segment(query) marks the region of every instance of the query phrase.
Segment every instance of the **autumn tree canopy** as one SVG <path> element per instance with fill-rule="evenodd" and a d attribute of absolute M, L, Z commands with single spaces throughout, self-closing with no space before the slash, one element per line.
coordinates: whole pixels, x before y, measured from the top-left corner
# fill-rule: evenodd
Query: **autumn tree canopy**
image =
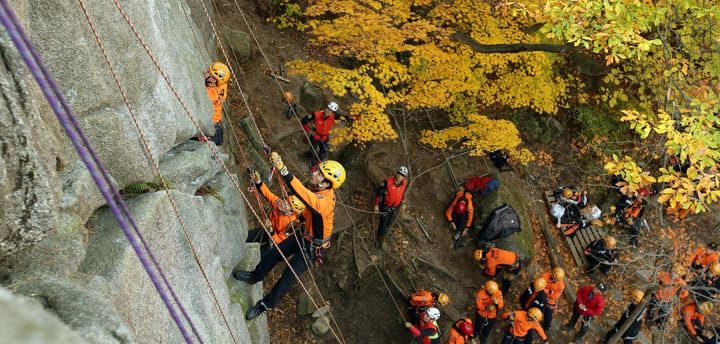
<path fill-rule="evenodd" d="M 693 208 L 699 212 L 720 198 L 719 163 L 718 76 L 720 72 L 718 6 L 713 2 L 684 1 L 680 2 L 615 0 L 551 1 L 506 1 L 493 4 L 467 0 L 449 2 L 415 1 L 345 1 L 319 0 L 311 3 L 304 13 L 312 44 L 324 48 L 329 55 L 348 61 L 349 67 L 340 68 L 316 61 L 292 61 L 291 70 L 325 86 L 337 96 L 352 95 L 359 101 L 351 105 L 350 112 L 362 117 L 352 127 L 336 132 L 336 140 L 354 140 L 359 143 L 397 138 L 387 115 L 399 109 L 406 111 L 436 110 L 447 115 L 456 126 L 422 133 L 421 142 L 440 149 L 459 142 L 475 156 L 497 149 L 507 149 L 522 161 L 530 160 L 532 155 L 519 149 L 521 141 L 514 125 L 500 116 L 515 109 L 527 109 L 540 114 L 552 114 L 581 103 L 603 109 L 604 115 L 618 117 L 639 134 L 637 144 L 655 147 L 648 156 L 640 155 L 631 146 L 627 153 L 607 157 L 606 171 L 624 177 L 626 189 L 636 189 L 659 181 L 665 187 L 659 200 L 673 207 Z M 581 50 L 603 62 L 605 66 L 598 88 L 589 94 L 583 94 L 583 84 L 560 68 L 567 63 L 558 53 L 570 49 Z M 673 169 L 668 162 L 673 155 L 688 167 L 685 173 Z"/>

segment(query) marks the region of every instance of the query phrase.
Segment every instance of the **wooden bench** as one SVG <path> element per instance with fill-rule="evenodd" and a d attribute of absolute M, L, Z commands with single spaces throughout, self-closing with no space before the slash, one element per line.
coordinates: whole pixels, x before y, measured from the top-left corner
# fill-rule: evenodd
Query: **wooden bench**
<path fill-rule="evenodd" d="M 585 248 L 592 242 L 598 239 L 605 237 L 605 234 L 603 230 L 594 226 L 586 226 L 588 227 L 578 229 L 573 235 L 568 236 L 562 235 L 567 246 L 570 250 L 573 257 L 578 267 L 586 267 L 588 263 L 584 253 Z M 558 202 L 553 193 L 553 191 L 547 191 L 544 193 L 550 210 L 552 206 Z M 552 227 L 557 229 L 556 222 L 554 222 Z M 556 218 L 550 217 L 554 220 Z"/>

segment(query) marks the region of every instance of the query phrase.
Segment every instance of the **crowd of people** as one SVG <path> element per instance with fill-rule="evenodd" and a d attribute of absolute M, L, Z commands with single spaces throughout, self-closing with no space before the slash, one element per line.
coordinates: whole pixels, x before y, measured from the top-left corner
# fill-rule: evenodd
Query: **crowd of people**
<path fill-rule="evenodd" d="M 252 271 L 234 270 L 231 277 L 251 284 L 260 281 L 285 257 L 289 265 L 267 295 L 246 310 L 246 318 L 251 321 L 278 304 L 305 270 L 321 264 L 332 234 L 335 205 L 335 190 L 345 182 L 346 172 L 341 163 L 327 158 L 330 131 L 336 119 L 354 120 L 349 116 L 338 114 L 338 104 L 330 101 L 324 110 L 311 113 L 302 119 L 303 127 L 310 137 L 314 150 L 308 185 L 304 185 L 288 170 L 279 154 L 273 152 L 269 157 L 271 164 L 289 190 L 279 197 L 266 186 L 257 170 L 248 169 L 253 191 L 271 203 L 270 211 L 259 227 L 249 232 L 248 240 L 262 243 L 261 260 Z M 408 320 L 405 324 L 411 334 L 423 343 L 442 343 L 444 336 L 449 344 L 487 343 L 496 323 L 501 320 L 505 328 L 501 343 L 531 343 L 536 335 L 544 342 L 552 341 L 551 325 L 565 290 L 566 271 L 561 267 L 555 267 L 535 276 L 530 284 L 520 291 L 518 302 L 507 302 L 504 298 L 524 266 L 517 252 L 496 247 L 476 251 L 473 256 L 482 265 L 487 281 L 474 293 L 475 314 L 455 320 L 445 337 L 438 324 L 442 307 L 449 303 L 449 295 L 421 290 L 408 297 Z M 624 344 L 631 343 L 637 338 L 643 324 L 663 328 L 673 319 L 677 319 L 688 335 L 700 343 L 717 343 L 717 329 L 705 325 L 705 316 L 711 312 L 713 303 L 720 293 L 720 265 L 716 245 L 708 244 L 699 246 L 684 259 L 652 276 L 658 286 L 646 299 L 645 290 L 631 290 L 629 303 L 619 319 L 605 335 L 604 341 L 608 341 L 622 330 L 620 337 Z M 498 187 L 498 181 L 489 175 L 459 186 L 444 214 L 458 247 L 464 246 L 463 240 L 471 229 L 475 214 L 473 198 L 483 197 Z M 391 225 L 394 219 L 406 207 L 405 193 L 410 172 L 406 166 L 400 166 L 393 175 L 383 180 L 375 194 L 372 211 L 379 216 L 375 242 L 379 246 L 392 230 Z M 599 219 L 599 210 L 588 207 L 588 194 L 569 187 L 560 187 L 555 192 L 560 208 L 552 210 L 564 235 L 570 235 Z M 576 342 L 584 337 L 594 319 L 604 313 L 606 286 L 601 282 L 579 287 L 575 302 L 568 311 L 571 319 L 560 327 L 564 331 L 574 330 L 580 319 L 580 327 L 573 337 Z M 634 192 L 626 192 L 617 204 L 610 208 L 613 224 L 629 230 L 629 245 L 637 246 L 642 218 L 649 194 L 646 188 Z M 213 121 L 216 125 L 213 135 L 196 139 L 222 145 L 222 105 L 226 97 L 229 70 L 221 63 L 214 63 L 205 74 L 208 95 L 214 104 Z M 617 240 L 612 235 L 590 242 L 584 251 L 589 265 L 585 272 L 594 281 L 598 270 L 605 278 L 617 261 Z M 500 171 L 508 165 L 507 154 L 495 151 L 489 156 Z M 289 106 L 288 111 L 298 111 L 291 93 L 283 96 Z"/>

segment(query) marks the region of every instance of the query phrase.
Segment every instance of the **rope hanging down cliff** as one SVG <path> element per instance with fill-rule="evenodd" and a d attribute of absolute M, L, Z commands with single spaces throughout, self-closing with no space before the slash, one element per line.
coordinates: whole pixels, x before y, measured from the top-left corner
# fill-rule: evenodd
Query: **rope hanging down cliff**
<path fill-rule="evenodd" d="M 146 255 L 138 243 L 138 239 L 128 226 L 129 221 L 137 232 L 137 227 L 117 188 L 113 184 L 107 171 L 100 161 L 57 85 L 30 41 L 6 0 L 0 0 L 0 19 L 47 100 L 82 160 L 85 164 L 112 212 L 155 287 L 186 342 L 193 343 L 191 337 L 177 313 L 176 308 L 168 298 L 166 288 L 170 289 L 170 285 L 164 286 L 158 279 Z M 177 308 L 183 308 L 178 303 Z M 159 272 L 161 267 L 156 266 Z"/>

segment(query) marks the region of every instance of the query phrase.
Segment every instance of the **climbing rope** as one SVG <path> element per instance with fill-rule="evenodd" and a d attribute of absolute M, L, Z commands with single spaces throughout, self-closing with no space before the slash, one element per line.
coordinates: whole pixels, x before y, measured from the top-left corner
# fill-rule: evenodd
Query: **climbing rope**
<path fill-rule="evenodd" d="M 171 205 L 196 262 L 204 279 L 216 306 L 234 343 L 237 343 L 237 339 L 224 312 L 208 275 L 202 263 L 195 246 L 190 238 L 189 231 L 178 209 L 175 201 L 170 192 L 170 190 L 161 173 L 158 162 L 154 158 L 146 136 L 137 119 L 137 115 L 133 107 L 131 106 L 124 88 L 119 80 L 115 69 L 109 57 L 102 41 L 97 32 L 95 25 L 83 0 L 78 0 L 88 23 L 91 29 L 108 66 L 124 102 L 128 109 L 136 129 L 140 137 L 147 156 L 156 175 L 162 183 L 164 191 Z M 198 338 L 200 337 L 193 325 L 193 330 Z M 189 317 L 184 313 L 186 317 L 189 321 Z M 149 247 L 145 248 L 150 252 Z"/>
<path fill-rule="evenodd" d="M 113 3 L 126 21 L 136 37 L 145 50 L 145 51 L 174 95 L 193 124 L 198 130 L 202 136 L 205 136 L 194 117 L 192 115 L 187 107 L 182 100 L 179 94 L 160 65 L 149 47 L 142 38 L 130 19 L 125 12 L 117 0 Z M 229 177 L 234 186 L 243 198 L 246 204 L 250 204 L 249 200 L 242 192 L 236 180 L 232 177 L 230 172 L 225 164 L 220 158 L 214 146 L 208 142 L 210 148 L 214 157 L 215 157 L 222 168 Z M 287 266 L 299 284 L 308 295 L 317 308 L 317 304 L 312 298 L 297 274 L 292 268 L 287 258 L 280 250 L 280 253 Z M 266 233 L 270 234 L 270 232 L 263 223 L 258 215 L 252 207 L 249 207 L 255 217 L 258 219 Z M 248 103 L 243 97 L 247 109 L 252 113 Z M 330 332 L 333 332 L 338 340 L 342 342 L 332 328 Z M 260 134 L 260 132 L 255 122 L 253 116 L 253 123 Z M 242 95 L 242 89 L 237 85 L 240 90 Z M 206 10 L 206 15 L 209 15 Z"/>
<path fill-rule="evenodd" d="M 30 41 L 6 0 L 0 0 L 0 19 L 19 52 L 49 103 L 60 123 L 70 138 L 71 142 L 82 159 L 108 205 L 143 266 L 180 331 L 184 339 L 188 344 L 193 342 L 176 311 L 165 290 L 166 288 L 171 289 L 170 285 L 164 286 L 159 280 L 133 232 L 129 228 L 126 216 L 137 232 L 137 228 L 131 215 L 118 190 L 111 181 L 111 177 L 92 148 L 88 138 L 84 133 L 75 116 L 48 70 L 34 47 Z M 177 307 L 182 309 L 182 305 L 178 303 Z M 155 269 L 161 270 L 160 266 L 156 266 Z M 187 322 L 191 323 L 189 317 Z"/>
<path fill-rule="evenodd" d="M 268 66 L 272 65 L 269 60 L 268 56 L 262 47 L 244 12 L 236 0 L 234 0 L 234 3 L 249 31 L 251 36 L 258 47 L 260 53 Z M 372 264 L 380 277 L 390 297 L 403 320 L 405 320 L 405 313 L 402 311 L 389 286 L 377 264 Z M 296 122 L 300 127 L 316 159 L 320 160 L 318 153 L 315 149 L 310 140 L 310 136 L 302 127 L 301 118 L 293 108 L 292 112 L 295 118 Z M 359 229 L 349 212 L 348 207 L 336 191 L 336 196 L 339 203 L 345 211 L 352 224 L 353 230 L 358 237 L 363 238 L 359 234 Z M 370 256 L 372 255 L 365 242 L 361 239 L 360 241 L 366 253 Z M 285 90 L 277 79 L 273 78 L 275 83 L 282 93 Z"/>

